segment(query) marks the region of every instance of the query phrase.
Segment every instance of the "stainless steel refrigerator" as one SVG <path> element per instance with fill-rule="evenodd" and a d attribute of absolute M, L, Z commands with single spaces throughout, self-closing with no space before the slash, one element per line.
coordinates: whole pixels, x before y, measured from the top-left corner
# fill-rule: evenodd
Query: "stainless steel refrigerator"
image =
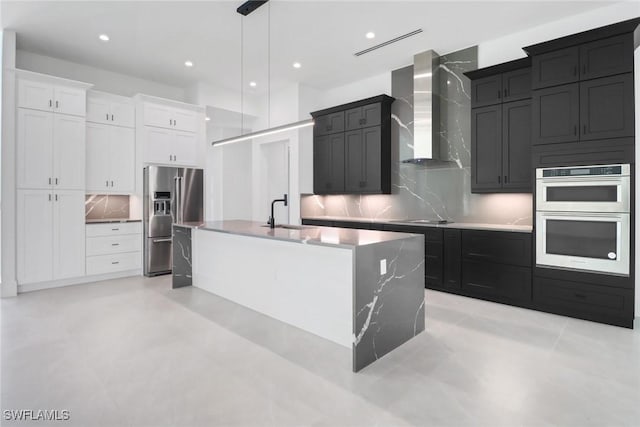
<path fill-rule="evenodd" d="M 172 268 L 172 223 L 203 222 L 203 171 L 199 169 L 155 166 L 144 167 L 144 204 L 143 208 L 144 230 L 144 273 L 147 277 L 170 273 Z"/>

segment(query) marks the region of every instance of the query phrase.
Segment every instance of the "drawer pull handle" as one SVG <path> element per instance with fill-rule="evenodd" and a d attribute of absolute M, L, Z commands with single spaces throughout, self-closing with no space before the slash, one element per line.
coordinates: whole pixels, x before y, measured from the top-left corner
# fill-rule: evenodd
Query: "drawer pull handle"
<path fill-rule="evenodd" d="M 468 254 L 469 256 L 480 257 L 490 257 L 490 255 L 486 254 L 477 253 L 473 252 L 469 252 Z"/>
<path fill-rule="evenodd" d="M 119 228 L 112 228 L 112 231 L 119 231 Z"/>
<path fill-rule="evenodd" d="M 119 262 L 117 261 L 115 261 L 110 264 L 114 265 L 119 264 Z"/>
<path fill-rule="evenodd" d="M 582 294 L 579 294 L 577 293 L 573 295 L 577 298 L 583 299 L 586 299 L 586 295 Z"/>
<path fill-rule="evenodd" d="M 113 243 L 112 246 L 119 246 L 119 243 Z"/>

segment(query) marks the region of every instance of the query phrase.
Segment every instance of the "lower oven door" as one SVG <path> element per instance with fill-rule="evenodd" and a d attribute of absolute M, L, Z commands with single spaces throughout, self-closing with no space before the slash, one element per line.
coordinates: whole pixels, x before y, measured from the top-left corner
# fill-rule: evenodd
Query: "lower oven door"
<path fill-rule="evenodd" d="M 542 212 L 538 211 L 536 215 L 536 265 L 540 267 L 562 268 L 620 275 L 629 275 L 630 236 L 630 218 L 628 213 L 584 213 Z"/>

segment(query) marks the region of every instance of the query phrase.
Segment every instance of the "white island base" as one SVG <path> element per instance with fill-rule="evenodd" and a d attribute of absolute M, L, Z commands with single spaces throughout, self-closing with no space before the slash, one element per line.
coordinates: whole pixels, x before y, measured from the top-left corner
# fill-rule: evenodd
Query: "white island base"
<path fill-rule="evenodd" d="M 351 349 L 353 356 L 353 370 L 358 371 L 424 330 L 424 239 L 423 235 L 318 227 L 311 227 L 300 230 L 270 229 L 250 221 L 220 221 L 194 227 L 192 239 L 193 257 L 193 286 L 197 287 Z"/>

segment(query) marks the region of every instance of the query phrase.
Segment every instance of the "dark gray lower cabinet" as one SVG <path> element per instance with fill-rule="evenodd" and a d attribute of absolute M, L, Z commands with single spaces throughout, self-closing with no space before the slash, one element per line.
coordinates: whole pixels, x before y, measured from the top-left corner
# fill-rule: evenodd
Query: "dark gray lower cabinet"
<path fill-rule="evenodd" d="M 443 288 L 449 290 L 461 290 L 461 254 L 462 250 L 461 243 L 461 231 L 456 229 L 445 229 L 443 235 Z"/>
<path fill-rule="evenodd" d="M 531 283 L 532 271 L 530 267 L 522 267 L 504 264 L 500 264 L 468 259 L 462 260 L 462 290 L 468 295 L 499 302 L 514 303 L 529 303 L 531 300 Z"/>
<path fill-rule="evenodd" d="M 536 309 L 553 313 L 559 314 L 631 328 L 633 327 L 634 307 L 634 294 L 632 289 L 625 289 L 598 285 L 582 282 L 578 282 L 535 276 L 533 283 L 533 302 Z"/>

